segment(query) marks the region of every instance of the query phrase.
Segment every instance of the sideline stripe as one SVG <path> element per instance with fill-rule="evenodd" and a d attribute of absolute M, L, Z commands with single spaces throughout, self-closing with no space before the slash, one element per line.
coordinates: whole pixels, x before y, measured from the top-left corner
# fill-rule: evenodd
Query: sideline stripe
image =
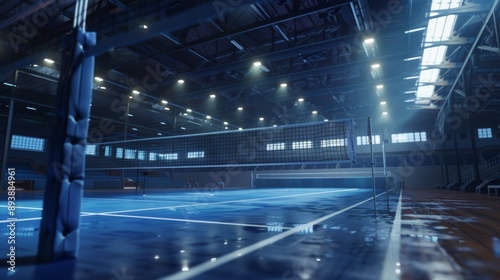
<path fill-rule="evenodd" d="M 328 193 L 343 192 L 349 191 L 358 190 L 356 187 L 351 189 L 346 189 L 329 191 L 301 194 L 287 195 L 281 196 L 267 197 L 247 199 L 216 202 L 211 202 L 195 204 L 189 204 L 174 206 L 167 206 L 150 208 L 146 208 L 129 210 L 125 210 L 106 212 L 101 214 L 111 214 L 126 213 L 142 211 L 156 210 L 169 209 L 183 207 L 206 206 L 211 205 L 226 204 L 240 202 L 254 201 L 275 199 L 293 197 L 304 196 L 324 194 Z"/>
<path fill-rule="evenodd" d="M 401 268 L 400 265 L 400 250 L 401 228 L 401 221 L 402 199 L 402 191 L 401 189 L 394 222 L 390 235 L 389 247 L 387 251 L 384 263 L 384 267 L 381 279 L 389 279 L 387 280 L 396 279 L 400 279 Z"/>
<path fill-rule="evenodd" d="M 373 199 L 373 197 L 362 201 L 345 208 L 302 225 L 282 233 L 276 235 L 230 253 L 218 258 L 215 262 L 208 261 L 199 265 L 189 269 L 189 271 L 182 272 L 178 272 L 172 275 L 161 278 L 159 280 L 178 280 L 189 279 L 227 263 L 232 261 L 240 257 L 258 250 L 281 240 L 296 233 L 303 231 L 310 227 L 347 211 L 365 203 Z M 378 194 L 377 197 L 385 193 Z"/>
<path fill-rule="evenodd" d="M 266 225 L 253 224 L 235 223 L 226 222 L 222 222 L 203 220 L 194 220 L 174 218 L 151 217 L 147 216 L 136 216 L 130 215 L 110 214 L 104 213 L 102 214 L 96 214 L 100 216 L 119 217 L 130 218 L 143 219 L 156 220 L 173 221 L 193 223 L 212 224 L 220 225 L 241 226 L 253 227 L 262 228 L 267 228 L 271 226 Z M 284 227 L 283 225 L 282 229 L 286 230 L 293 229 L 293 227 Z"/>
<path fill-rule="evenodd" d="M 358 190 L 358 188 L 354 188 L 350 189 L 346 189 L 327 191 L 302 194 L 297 194 L 280 196 L 257 198 L 247 199 L 216 202 L 209 203 L 189 204 L 173 206 L 167 206 L 151 208 L 147 208 L 115 211 L 98 213 L 90 212 L 81 212 L 81 216 L 91 216 L 96 215 L 111 216 L 114 214 L 126 213 L 143 211 L 156 210 L 172 209 L 188 207 L 205 206 L 233 203 L 238 202 L 242 202 L 264 200 L 277 199 L 282 198 L 304 196 L 323 194 L 330 193 L 351 191 Z M 42 217 L 32 218 L 18 219 L 15 221 L 19 222 L 23 221 L 40 220 Z M 15 207 L 20 209 L 43 210 L 43 208 L 27 207 Z M 0 220 L 0 223 L 7 223 L 12 220 Z M 141 216 L 129 216 L 137 218 Z M 0 207 L 9 207 L 7 206 L 0 205 Z M 119 217 L 119 214 L 114 216 Z M 143 218 L 148 219 L 148 216 Z M 140 200 L 133 200 L 136 201 L 142 201 Z M 210 221 L 205 221 L 208 223 Z"/>

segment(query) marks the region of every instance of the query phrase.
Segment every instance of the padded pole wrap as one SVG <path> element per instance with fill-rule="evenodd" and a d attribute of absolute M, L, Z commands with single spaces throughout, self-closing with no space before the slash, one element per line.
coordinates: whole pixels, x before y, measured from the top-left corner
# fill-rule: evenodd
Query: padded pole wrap
<path fill-rule="evenodd" d="M 63 63 L 60 74 L 57 94 L 56 115 L 57 121 L 50 140 L 48 160 L 47 177 L 39 239 L 38 254 L 38 260 L 44 262 L 73 258 L 78 255 L 81 202 L 84 182 L 86 140 L 88 131 L 93 80 L 94 62 L 94 57 L 83 57 L 84 51 L 87 47 L 95 45 L 96 41 L 96 33 L 87 33 L 76 27 L 67 37 L 62 59 Z"/>

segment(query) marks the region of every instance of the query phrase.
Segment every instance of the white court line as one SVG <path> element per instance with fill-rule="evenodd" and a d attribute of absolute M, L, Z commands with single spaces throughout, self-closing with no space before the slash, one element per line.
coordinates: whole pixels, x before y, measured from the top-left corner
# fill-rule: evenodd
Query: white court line
<path fill-rule="evenodd" d="M 317 224 L 340 214 L 365 203 L 373 199 L 372 197 L 335 212 L 312 221 L 282 233 L 276 235 L 253 244 L 244 248 L 239 249 L 233 252 L 217 258 L 216 262 L 208 261 L 189 269 L 189 271 L 182 272 L 178 272 L 172 275 L 161 278 L 159 280 L 178 280 L 189 279 L 227 263 L 232 261 L 240 257 L 258 250 L 281 240 L 296 233 L 300 232 Z M 378 194 L 377 197 L 385 193 Z"/>
<path fill-rule="evenodd" d="M 126 215 L 114 214 L 110 214 L 105 213 L 101 214 L 96 214 L 100 216 L 117 217 L 131 218 L 142 219 L 170 221 L 185 222 L 193 223 L 212 224 L 221 225 L 240 226 L 244 226 L 262 228 L 267 228 L 270 226 L 264 225 L 252 224 L 236 223 L 222 222 L 203 220 L 177 219 L 179 218 L 166 218 L 158 217 L 140 216 Z M 293 229 L 293 227 L 280 227 L 283 229 Z"/>
<path fill-rule="evenodd" d="M 226 201 L 209 203 L 191 204 L 173 206 L 169 206 L 152 208 L 148 208 L 128 210 L 115 211 L 98 213 L 90 212 L 82 212 L 81 215 L 82 216 L 107 215 L 125 213 L 144 211 L 155 210 L 172 209 L 184 207 L 189 207 L 202 206 L 222 204 L 251 201 L 260 200 L 264 200 L 281 198 L 292 197 L 313 195 L 320 194 L 350 191 L 357 190 L 357 188 L 347 189 L 328 191 L 311 193 L 303 194 L 298 194 L 281 196 L 269 197 L 257 198 L 238 200 Z M 19 219 L 15 220 L 19 222 L 23 221 L 40 220 L 41 216 L 36 218 L 31 218 Z M 10 222 L 10 220 L 0 220 L 0 223 L 6 223 Z M 44 210 L 41 208 L 32 208 L 38 210 Z M 1 207 L 7 207 L 6 205 Z M 18 208 L 23 208 L 21 207 L 15 207 Z"/>
<path fill-rule="evenodd" d="M 402 199 L 402 190 L 401 190 L 397 207 L 394 221 L 390 236 L 390 239 L 388 251 L 387 251 L 384 263 L 384 267 L 381 279 L 389 279 L 387 280 L 396 279 L 400 279 L 401 268 L 400 265 L 400 250 L 401 228 L 401 221 Z"/>
<path fill-rule="evenodd" d="M 151 208 L 147 208 L 128 210 L 113 211 L 109 212 L 103 212 L 106 214 L 111 214 L 126 213 L 142 211 L 158 210 L 167 209 L 172 209 L 184 207 L 206 206 L 211 205 L 226 204 L 238 202 L 256 201 L 261 200 L 265 200 L 283 198 L 292 197 L 305 196 L 322 194 L 358 190 L 356 187 L 352 189 L 348 189 L 329 191 L 301 194 L 287 195 L 281 196 L 267 197 L 247 199 L 216 202 L 211 202 L 195 204 L 191 204 L 172 206 L 157 207 Z"/>
<path fill-rule="evenodd" d="M 15 206 L 16 209 L 20 209 L 35 210 L 42 210 L 42 208 L 38 207 L 29 207 L 19 206 Z M 0 207 L 7 208 L 10 206 L 0 205 Z"/>

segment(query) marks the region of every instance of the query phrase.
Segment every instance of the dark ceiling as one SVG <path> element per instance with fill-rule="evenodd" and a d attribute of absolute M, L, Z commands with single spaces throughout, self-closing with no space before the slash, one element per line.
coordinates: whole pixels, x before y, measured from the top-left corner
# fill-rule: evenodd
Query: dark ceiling
<path fill-rule="evenodd" d="M 474 111 L 486 118 L 498 118 L 500 103 L 498 96 L 500 69 L 497 22 L 499 1 L 480 0 L 467 2 L 452 13 L 458 15 L 452 38 L 438 44 L 447 46 L 446 61 L 433 67 L 441 70 L 434 93 L 423 101 L 414 95 L 420 81 L 407 77 L 418 76 L 423 68 L 419 59 L 404 61 L 409 58 L 421 56 L 424 48 L 425 30 L 409 33 L 404 31 L 427 26 L 431 1 L 393 0 L 328 1 L 324 0 L 226 1 L 167 1 L 89 0 L 86 20 L 86 31 L 97 33 L 97 45 L 89 51 L 96 54 L 95 73 L 94 88 L 90 127 L 98 130 L 112 122 L 102 135 L 105 140 L 123 139 L 125 130 L 128 138 L 195 133 L 336 119 L 372 117 L 378 121 L 388 117 L 392 122 L 411 127 L 423 119 L 435 120 L 439 112 L 447 112 L 456 105 L 465 108 L 464 97 L 487 90 L 488 95 Z M 25 127 L 50 127 L 52 122 L 64 35 L 72 30 L 76 1 L 18 1 L 5 1 L 0 4 L 0 28 L 2 32 L 0 55 L 0 115 L 7 117 L 9 99 L 14 95 L 16 102 L 16 116 L 24 121 Z M 45 63 L 43 58 L 52 58 L 56 63 Z M 373 43 L 364 42 L 373 37 Z M 261 66 L 253 65 L 260 60 Z"/>

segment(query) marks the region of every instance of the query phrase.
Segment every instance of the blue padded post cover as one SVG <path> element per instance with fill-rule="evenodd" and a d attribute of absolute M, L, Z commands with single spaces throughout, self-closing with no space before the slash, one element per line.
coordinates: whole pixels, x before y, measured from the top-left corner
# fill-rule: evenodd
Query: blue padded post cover
<path fill-rule="evenodd" d="M 94 64 L 94 57 L 83 57 L 86 47 L 96 45 L 96 33 L 87 33 L 79 28 L 75 28 L 66 38 L 63 56 L 63 64 L 60 74 L 57 94 L 56 115 L 56 122 L 50 142 L 48 160 L 47 177 L 39 239 L 38 252 L 38 260 L 44 262 L 71 258 L 75 258 L 78 253 L 80 215 L 84 181 L 86 139 L 88 131 L 93 80 Z"/>

